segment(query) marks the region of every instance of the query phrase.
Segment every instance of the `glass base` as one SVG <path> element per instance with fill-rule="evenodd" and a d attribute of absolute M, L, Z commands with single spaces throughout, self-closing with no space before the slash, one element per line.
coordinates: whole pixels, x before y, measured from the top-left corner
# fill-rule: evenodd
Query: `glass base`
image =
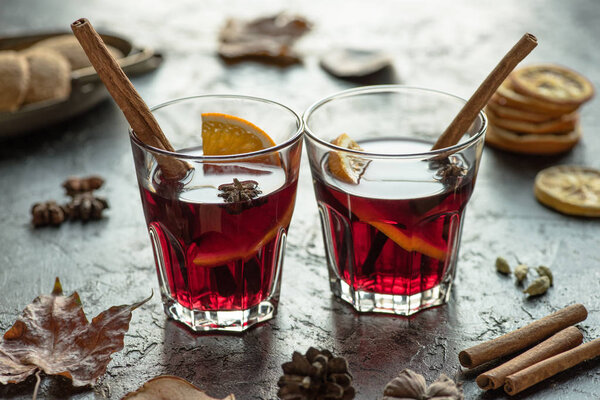
<path fill-rule="evenodd" d="M 336 278 L 330 282 L 331 290 L 336 296 L 349 303 L 359 312 L 373 312 L 394 314 L 405 316 L 409 316 L 425 309 L 444 304 L 447 302 L 450 294 L 451 283 L 442 283 L 430 289 L 420 293 L 412 295 L 396 295 L 382 294 L 364 291 L 356 290 L 342 280 Z"/>
<path fill-rule="evenodd" d="M 165 313 L 171 318 L 184 324 L 196 332 L 213 331 L 242 332 L 257 324 L 268 320 L 274 317 L 276 313 L 276 305 L 270 301 L 264 301 L 253 307 L 246 310 L 224 311 L 205 311 L 193 310 L 183 306 L 171 298 L 163 295 L 163 302 Z"/>

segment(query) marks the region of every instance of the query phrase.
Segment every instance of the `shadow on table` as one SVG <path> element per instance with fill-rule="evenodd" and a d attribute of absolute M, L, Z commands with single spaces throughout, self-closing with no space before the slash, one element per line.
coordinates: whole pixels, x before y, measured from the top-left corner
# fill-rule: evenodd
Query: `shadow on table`
<path fill-rule="evenodd" d="M 240 396 L 246 392 L 256 392 L 248 387 L 261 383 L 257 379 L 269 376 L 267 360 L 271 359 L 273 330 L 271 324 L 265 323 L 254 327 L 248 331 L 241 334 L 233 333 L 197 333 L 193 332 L 185 326 L 166 318 L 163 333 L 163 349 L 161 365 L 165 366 L 162 374 L 170 374 L 182 377 L 201 387 L 213 396 L 218 394 L 217 398 L 224 397 L 230 393 Z M 274 383 L 269 381 L 268 387 L 272 388 Z"/>
<path fill-rule="evenodd" d="M 441 372 L 454 377 L 457 362 L 448 362 L 451 350 L 449 321 L 455 319 L 455 309 L 446 305 L 428 309 L 410 317 L 371 313 L 359 314 L 348 304 L 332 297 L 331 304 L 332 329 L 336 343 L 336 349 L 347 358 L 362 398 L 381 396 L 385 384 L 404 369 L 409 368 L 424 375 L 429 382 L 435 380 Z"/>
<path fill-rule="evenodd" d="M 41 376 L 41 382 L 38 394 L 38 398 L 43 399 L 64 399 L 84 393 L 91 393 L 93 388 L 88 386 L 84 387 L 74 387 L 71 380 L 60 376 L 48 376 L 42 373 Z M 35 376 L 30 376 L 24 382 L 17 384 L 0 385 L 0 398 L 30 398 L 33 394 L 36 381 Z"/>

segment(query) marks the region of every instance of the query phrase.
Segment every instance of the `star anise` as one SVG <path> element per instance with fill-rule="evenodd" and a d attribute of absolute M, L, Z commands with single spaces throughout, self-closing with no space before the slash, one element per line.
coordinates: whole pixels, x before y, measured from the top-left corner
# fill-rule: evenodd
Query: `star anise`
<path fill-rule="evenodd" d="M 62 185 L 65 189 L 67 195 L 72 196 L 78 193 L 89 192 L 100 188 L 104 184 L 104 179 L 99 176 L 93 175 L 86 177 L 82 178 L 78 177 L 70 177 L 64 181 Z"/>
<path fill-rule="evenodd" d="M 33 205 L 31 210 L 32 216 L 32 222 L 35 227 L 39 227 L 49 225 L 58 226 L 62 224 L 68 217 L 65 207 L 56 203 L 55 201 L 49 201 L 47 202 L 37 203 Z"/>
<path fill-rule="evenodd" d="M 240 214 L 243 210 L 262 204 L 262 199 L 255 199 L 263 192 L 258 187 L 258 183 L 252 180 L 240 181 L 236 178 L 234 178 L 233 183 L 223 184 L 217 187 L 220 192 L 218 196 L 223 198 L 227 204 L 225 207 L 228 213 L 233 214 Z"/>
<path fill-rule="evenodd" d="M 91 192 L 85 192 L 83 193 L 75 194 L 70 202 L 65 206 L 68 211 L 68 214 L 71 219 L 78 219 L 83 221 L 87 221 L 92 219 L 95 220 L 102 218 L 102 214 L 103 210 L 109 207 L 105 198 L 97 197 Z"/>
<path fill-rule="evenodd" d="M 225 201 L 229 203 L 252 200 L 262 193 L 258 188 L 258 183 L 252 180 L 240 181 L 236 178 L 233 178 L 233 183 L 223 184 L 218 187 L 218 190 L 222 192 L 218 194 L 218 196 L 224 198 Z"/>
<path fill-rule="evenodd" d="M 432 166 L 437 169 L 436 176 L 443 184 L 450 186 L 457 186 L 468 173 L 468 169 L 456 160 L 450 159 L 445 159 L 437 162 Z"/>

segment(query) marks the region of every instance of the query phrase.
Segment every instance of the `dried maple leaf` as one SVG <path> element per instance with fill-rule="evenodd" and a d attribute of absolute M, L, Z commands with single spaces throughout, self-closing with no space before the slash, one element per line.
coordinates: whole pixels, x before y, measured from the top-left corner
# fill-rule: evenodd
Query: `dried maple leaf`
<path fill-rule="evenodd" d="M 148 380 L 144 385 L 134 392 L 128 394 L 121 400 L 171 400 L 175 399 L 180 400 L 219 400 L 209 396 L 204 392 L 184 379 L 174 376 L 164 375 Z M 235 396 L 231 394 L 221 400 L 235 400 Z"/>
<path fill-rule="evenodd" d="M 41 295 L 25 308 L 21 316 L 5 334 L 0 344 L 0 383 L 4 384 L 21 382 L 31 375 L 40 370 L 50 375 L 61 375 L 73 380 L 73 386 L 83 386 L 93 384 L 104 374 L 113 353 L 122 349 L 124 336 L 128 329 L 132 311 L 146 302 L 152 297 L 131 305 L 114 306 L 96 316 L 90 324 L 86 318 L 78 293 L 74 292 L 71 296 L 64 296 L 59 279 L 57 277 L 51 295 Z"/>

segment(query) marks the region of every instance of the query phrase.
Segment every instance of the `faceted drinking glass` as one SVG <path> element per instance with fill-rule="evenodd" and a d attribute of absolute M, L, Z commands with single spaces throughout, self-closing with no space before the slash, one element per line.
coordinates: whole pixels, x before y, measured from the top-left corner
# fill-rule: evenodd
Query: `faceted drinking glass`
<path fill-rule="evenodd" d="M 455 273 L 465 209 L 474 187 L 481 155 L 486 127 L 486 117 L 482 112 L 457 145 L 434 151 L 430 148 L 465 103 L 463 99 L 437 91 L 393 85 L 357 88 L 339 93 L 314 103 L 304 114 L 306 141 L 316 198 L 318 204 L 329 271 L 331 289 L 335 295 L 350 303 L 359 311 L 408 315 L 447 302 Z"/>
<path fill-rule="evenodd" d="M 298 115 L 283 105 L 264 99 L 232 95 L 208 95 L 175 100 L 155 107 L 152 111 L 165 134 L 170 140 L 177 152 L 161 150 L 142 143 L 133 131 L 130 136 L 142 204 L 152 244 L 162 300 L 167 315 L 197 331 L 223 330 L 228 331 L 242 331 L 273 316 L 277 308 L 287 231 L 294 207 L 302 142 L 303 125 Z M 275 142 L 274 146 L 250 153 L 223 155 L 205 155 L 203 145 L 215 147 L 232 144 L 219 142 L 225 135 L 219 135 L 229 128 L 216 124 L 212 131 L 216 136 L 202 141 L 203 114 L 231 123 L 242 119 L 261 129 Z M 175 159 L 185 162 L 191 169 L 181 180 L 163 179 L 159 163 L 167 159 Z M 215 154 L 215 149 L 206 151 Z"/>

